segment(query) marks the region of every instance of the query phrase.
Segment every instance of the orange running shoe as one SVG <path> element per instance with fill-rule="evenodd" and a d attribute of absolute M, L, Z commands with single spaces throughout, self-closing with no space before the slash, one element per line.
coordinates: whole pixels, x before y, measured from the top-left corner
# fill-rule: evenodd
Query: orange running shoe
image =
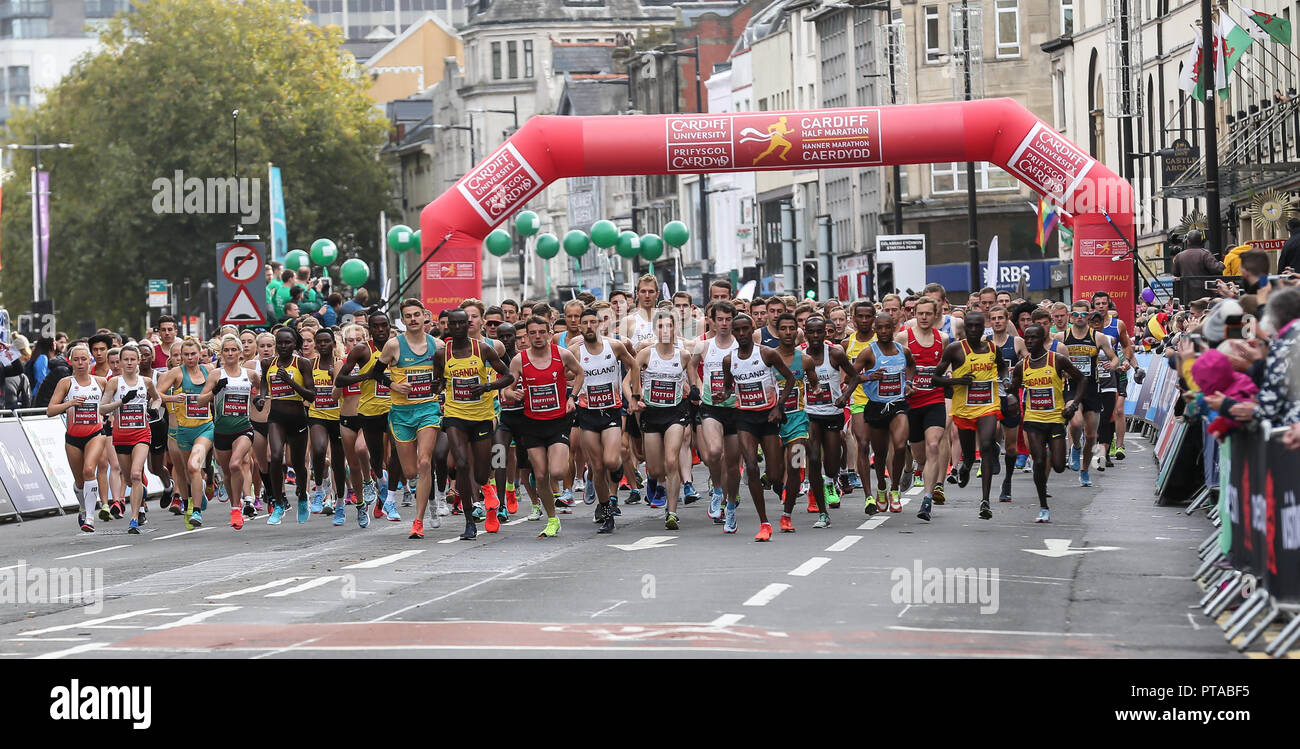
<path fill-rule="evenodd" d="M 496 509 L 500 504 L 500 500 L 495 485 L 491 484 L 486 484 L 482 486 L 482 493 L 484 500 L 484 506 L 486 511 L 490 513 Z"/>
<path fill-rule="evenodd" d="M 783 514 L 780 518 L 779 523 L 781 532 L 792 533 L 796 531 L 792 521 L 792 518 Z"/>
<path fill-rule="evenodd" d="M 808 496 L 807 513 L 816 513 L 820 512 L 815 498 L 811 492 L 810 492 Z"/>
<path fill-rule="evenodd" d="M 486 514 L 484 524 L 486 532 L 491 533 L 496 533 L 499 531 L 500 523 L 498 514 L 494 503 L 485 504 Z M 495 496 L 491 498 L 495 500 Z"/>
<path fill-rule="evenodd" d="M 236 530 L 242 529 L 244 522 L 241 508 L 233 508 L 231 511 L 231 515 L 230 526 Z"/>
<path fill-rule="evenodd" d="M 760 525 L 760 529 L 755 537 L 755 541 L 763 542 L 771 540 L 772 534 L 772 529 L 771 524 L 765 522 Z"/>
<path fill-rule="evenodd" d="M 515 514 L 518 510 L 517 492 L 513 489 L 507 489 L 506 494 L 506 506 L 508 514 Z"/>
<path fill-rule="evenodd" d="M 409 538 L 412 539 L 424 539 L 423 524 L 422 519 L 417 519 L 413 521 Z"/>

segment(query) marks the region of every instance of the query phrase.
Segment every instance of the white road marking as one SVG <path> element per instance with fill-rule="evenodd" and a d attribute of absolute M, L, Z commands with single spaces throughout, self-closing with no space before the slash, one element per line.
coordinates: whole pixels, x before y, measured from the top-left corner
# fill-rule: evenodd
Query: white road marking
<path fill-rule="evenodd" d="M 20 637 L 31 637 L 52 632 L 63 631 L 96 625 L 165 610 L 164 608 L 148 608 L 104 617 L 71 624 L 56 626 L 24 633 L 20 633 Z"/>
<path fill-rule="evenodd" d="M 73 655 L 99 649 L 106 647 L 108 643 L 87 642 L 82 644 L 66 649 L 34 656 L 33 659 L 58 659 L 69 655 Z"/>
<path fill-rule="evenodd" d="M 509 526 L 514 525 L 525 522 L 529 521 L 529 517 L 520 517 L 506 522 L 502 525 Z"/>
<path fill-rule="evenodd" d="M 591 615 L 590 618 L 594 618 L 600 615 L 608 612 L 627 602 L 626 600 L 621 600 L 606 608 L 596 612 Z"/>
<path fill-rule="evenodd" d="M 259 659 L 268 657 L 290 651 L 317 641 L 323 637 L 317 637 L 298 642 L 286 647 L 262 653 L 252 657 L 251 659 Z"/>
<path fill-rule="evenodd" d="M 744 606 L 765 606 L 786 590 L 792 586 L 788 584 L 774 583 L 768 585 L 743 603 Z"/>
<path fill-rule="evenodd" d="M 0 567 L 0 572 L 9 570 L 14 569 L 25 566 L 25 564 L 18 564 L 4 567 Z"/>
<path fill-rule="evenodd" d="M 84 637 L 74 637 L 66 638 L 53 637 L 49 638 L 41 638 L 39 642 L 84 642 L 86 641 Z M 14 642 L 28 642 L 32 641 L 22 637 L 18 637 L 16 638 L 8 638 L 7 641 Z"/>
<path fill-rule="evenodd" d="M 75 554 L 59 557 L 55 560 L 64 560 L 117 550 L 124 548 L 129 548 L 132 544 L 124 544 Z"/>
<path fill-rule="evenodd" d="M 631 544 L 608 544 L 608 546 L 625 551 L 633 551 L 649 549 L 664 548 L 677 545 L 670 543 L 664 543 L 668 541 L 675 540 L 677 536 L 651 536 L 649 537 L 644 537 Z"/>
<path fill-rule="evenodd" d="M 827 557 L 813 557 L 788 573 L 791 576 L 808 576 L 820 568 L 831 560 Z"/>
<path fill-rule="evenodd" d="M 870 530 L 878 527 L 889 519 L 889 515 L 877 515 L 870 518 L 857 528 L 859 530 Z"/>
<path fill-rule="evenodd" d="M 448 544 L 455 543 L 460 540 L 457 536 L 452 538 L 444 539 L 437 541 L 437 543 L 442 544 Z"/>
<path fill-rule="evenodd" d="M 1195 632 L 1201 628 L 1196 621 L 1191 612 L 1187 612 L 1187 617 Z"/>
<path fill-rule="evenodd" d="M 196 533 L 202 532 L 210 529 L 210 527 L 201 527 L 191 531 L 184 531 L 152 539 L 154 541 L 171 539 L 180 536 L 190 535 Z"/>
<path fill-rule="evenodd" d="M 834 552 L 845 551 L 861 540 L 862 536 L 854 535 L 847 535 L 824 550 L 828 552 Z"/>
<path fill-rule="evenodd" d="M 723 614 L 708 624 L 711 626 L 723 628 L 736 624 L 745 617 L 744 615 L 738 614 Z"/>
<path fill-rule="evenodd" d="M 897 616 L 897 618 L 901 618 L 912 606 L 912 604 L 908 604 L 901 610 Z"/>
<path fill-rule="evenodd" d="M 418 554 L 423 553 L 424 549 L 411 549 L 382 557 L 357 563 L 343 567 L 343 569 L 371 569 L 380 567 Z"/>
<path fill-rule="evenodd" d="M 1110 636 L 1092 633 L 1073 633 L 1034 631 L 995 630 L 948 628 L 930 628 L 895 625 L 887 628 L 892 630 L 907 631 L 970 634 L 1057 637 L 1089 637 Z"/>
<path fill-rule="evenodd" d="M 373 620 L 369 623 L 378 623 L 406 612 L 429 604 L 437 602 L 495 580 L 505 575 L 519 571 L 519 567 L 514 567 L 453 591 L 423 602 L 407 606 Z"/>
<path fill-rule="evenodd" d="M 909 497 L 919 495 L 924 489 L 924 487 L 914 487 L 906 492 L 905 491 L 905 495 Z"/>
<path fill-rule="evenodd" d="M 220 614 L 238 610 L 243 607 L 237 606 L 224 606 L 205 610 L 178 620 L 149 628 L 151 630 L 164 630 L 196 623 Z"/>
<path fill-rule="evenodd" d="M 325 585 L 331 582 L 342 579 L 342 576 L 325 576 L 316 578 L 288 589 L 267 594 L 263 597 L 283 597 Z"/>
<path fill-rule="evenodd" d="M 1099 551 L 1121 550 L 1122 547 L 1098 546 L 1075 548 L 1070 547 L 1071 539 L 1044 539 L 1045 549 L 1021 549 L 1023 551 L 1050 558 L 1058 558 L 1066 556 L 1088 554 Z"/>
<path fill-rule="evenodd" d="M 305 578 L 302 577 L 288 577 L 248 588 L 224 593 L 207 596 L 207 600 L 223 600 L 229 598 L 279 587 Z"/>

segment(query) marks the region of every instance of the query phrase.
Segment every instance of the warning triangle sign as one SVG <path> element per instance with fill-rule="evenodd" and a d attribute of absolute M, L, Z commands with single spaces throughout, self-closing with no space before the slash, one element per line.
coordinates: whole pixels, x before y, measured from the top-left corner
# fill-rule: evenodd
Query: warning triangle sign
<path fill-rule="evenodd" d="M 246 285 L 239 284 L 230 303 L 221 317 L 219 324 L 243 325 L 266 324 L 264 312 L 255 302 Z"/>

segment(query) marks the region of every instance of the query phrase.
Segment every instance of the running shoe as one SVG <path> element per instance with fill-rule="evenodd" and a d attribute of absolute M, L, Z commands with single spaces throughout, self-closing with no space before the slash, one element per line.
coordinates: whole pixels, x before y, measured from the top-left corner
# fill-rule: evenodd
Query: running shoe
<path fill-rule="evenodd" d="M 506 501 L 505 505 L 506 509 L 509 514 L 514 514 L 518 512 L 518 503 L 517 492 L 515 489 L 507 488 L 506 493 Z"/>
<path fill-rule="evenodd" d="M 661 485 L 648 497 L 648 504 L 651 508 L 660 509 L 666 507 L 666 491 Z"/>
<path fill-rule="evenodd" d="M 265 512 L 265 505 L 261 497 L 254 498 L 254 505 L 255 513 L 249 514 L 250 518 L 252 514 Z"/>
<path fill-rule="evenodd" d="M 504 523 L 509 520 L 509 513 L 507 507 L 504 505 L 499 505 L 496 510 L 496 514 L 499 522 Z"/>
<path fill-rule="evenodd" d="M 1078 471 L 1080 470 L 1081 455 L 1081 450 L 1076 447 L 1071 447 L 1068 464 L 1069 470 Z"/>
<path fill-rule="evenodd" d="M 449 516 L 451 511 L 444 495 L 438 495 L 433 498 L 434 510 L 434 516 Z"/>
<path fill-rule="evenodd" d="M 1037 523 L 1050 523 L 1050 513 L 1048 508 L 1041 508 L 1035 521 Z"/>
<path fill-rule="evenodd" d="M 148 509 L 147 502 L 142 504 L 138 519 L 140 526 L 144 526 L 148 521 Z"/>
<path fill-rule="evenodd" d="M 864 512 L 869 516 L 876 514 L 878 509 L 875 497 L 869 495 L 866 499 L 864 505 Z"/>
<path fill-rule="evenodd" d="M 556 537 L 561 528 L 561 524 L 558 518 L 548 518 L 547 523 L 543 531 L 539 534 L 538 538 L 551 538 Z"/>
<path fill-rule="evenodd" d="M 373 480 L 364 481 L 362 495 L 365 503 L 370 504 L 375 502 L 377 498 L 377 488 Z"/>
<path fill-rule="evenodd" d="M 920 509 L 917 514 L 918 518 L 928 522 L 931 520 L 932 506 L 932 498 L 929 496 L 924 496 L 921 503 Z"/>
<path fill-rule="evenodd" d="M 491 533 L 498 533 L 500 526 L 500 519 L 495 508 L 488 508 L 485 517 L 484 523 L 486 532 Z"/>
<path fill-rule="evenodd" d="M 982 459 L 980 462 L 975 464 L 975 469 L 974 478 L 982 478 Z M 962 486 L 960 482 L 958 486 Z"/>
<path fill-rule="evenodd" d="M 966 487 L 969 483 L 971 476 L 971 467 L 966 465 L 964 462 L 959 465 L 957 472 L 957 485 L 962 488 Z"/>
<path fill-rule="evenodd" d="M 475 540 L 477 536 L 477 525 L 473 522 L 467 522 L 464 530 L 459 537 L 460 540 Z"/>
<path fill-rule="evenodd" d="M 1022 470 L 1023 472 L 1026 468 L 1028 459 L 1028 455 L 1020 452 L 1017 457 L 1015 466 L 1017 470 Z"/>
<path fill-rule="evenodd" d="M 122 502 L 116 500 L 111 502 L 109 506 L 110 512 L 114 519 L 122 519 L 124 512 L 124 507 Z"/>
<path fill-rule="evenodd" d="M 79 527 L 81 531 L 88 533 L 94 533 L 94 528 L 93 524 L 89 519 L 85 512 L 80 512 L 78 518 Z"/>
<path fill-rule="evenodd" d="M 242 512 L 239 508 L 231 508 L 231 515 L 230 526 L 236 530 L 242 530 L 244 523 Z"/>
<path fill-rule="evenodd" d="M 340 527 L 345 524 L 345 505 L 335 508 L 333 516 L 333 526 Z"/>
<path fill-rule="evenodd" d="M 194 504 L 192 499 L 187 499 L 185 510 L 183 515 L 185 527 L 187 531 L 193 530 L 195 526 L 191 522 L 192 515 L 195 511 Z"/>
<path fill-rule="evenodd" d="M 295 472 L 293 468 L 285 468 L 285 477 L 284 481 L 289 484 L 296 484 L 296 477 Z"/>
<path fill-rule="evenodd" d="M 808 494 L 808 503 L 806 509 L 808 513 L 816 513 L 821 512 L 817 505 L 815 498 L 810 491 Z"/>
<path fill-rule="evenodd" d="M 600 534 L 607 534 L 613 532 L 615 525 L 614 514 L 613 516 L 612 508 L 607 507 L 604 518 L 596 531 Z"/>
<path fill-rule="evenodd" d="M 723 519 L 723 489 L 711 489 L 708 493 L 708 517 L 715 523 L 722 523 Z"/>
<path fill-rule="evenodd" d="M 384 514 L 389 522 L 400 522 L 401 518 L 396 506 L 396 500 L 390 495 L 385 501 L 383 509 L 384 509 Z"/>
<path fill-rule="evenodd" d="M 1080 473 L 1080 487 L 1091 487 L 1092 485 L 1090 477 L 1090 474 L 1088 470 L 1081 470 Z"/>
<path fill-rule="evenodd" d="M 357 518 L 358 526 L 363 529 L 367 527 L 370 521 L 369 505 L 364 503 L 357 506 Z"/>
<path fill-rule="evenodd" d="M 829 514 L 824 512 L 819 514 L 818 520 L 813 524 L 813 528 L 818 529 L 827 528 L 831 526 L 831 522 Z"/>
<path fill-rule="evenodd" d="M 423 524 L 422 519 L 417 519 L 413 521 L 408 538 L 412 540 L 424 539 Z"/>
<path fill-rule="evenodd" d="M 939 506 L 944 505 L 946 501 L 945 492 L 943 484 L 939 483 L 933 488 L 932 495 L 934 505 Z"/>
<path fill-rule="evenodd" d="M 825 485 L 825 499 L 827 506 L 831 509 L 838 509 L 840 506 L 840 492 L 835 482 L 829 480 Z"/>
<path fill-rule="evenodd" d="M 736 533 L 738 529 L 737 516 L 738 502 L 727 502 L 725 509 L 725 518 L 724 533 L 731 534 Z"/>
<path fill-rule="evenodd" d="M 462 510 L 458 491 L 452 490 L 449 495 L 450 496 L 449 505 L 451 515 L 462 515 Z"/>
<path fill-rule="evenodd" d="M 1112 443 L 1109 449 L 1109 456 L 1115 456 L 1116 452 L 1118 448 L 1117 444 Z"/>
<path fill-rule="evenodd" d="M 429 523 L 431 528 L 437 529 L 441 527 L 441 520 L 436 514 L 431 516 Z"/>
<path fill-rule="evenodd" d="M 540 503 L 534 503 L 532 506 L 532 510 L 526 520 L 533 521 L 540 520 L 546 516 Z"/>
<path fill-rule="evenodd" d="M 597 505 L 593 513 L 593 523 L 598 524 L 602 523 L 605 519 L 608 513 L 609 507 L 605 502 Z"/>
<path fill-rule="evenodd" d="M 589 481 L 589 467 L 584 469 L 583 477 L 575 477 L 573 488 L 574 493 L 581 492 L 586 493 L 586 488 Z"/>
<path fill-rule="evenodd" d="M 683 500 L 685 504 L 692 504 L 700 500 L 700 496 L 693 486 L 692 482 L 687 482 L 682 486 L 684 498 Z"/>
<path fill-rule="evenodd" d="M 772 527 L 770 523 L 765 522 L 760 524 L 760 528 L 755 537 L 755 542 L 763 542 L 770 541 L 772 536 Z"/>
<path fill-rule="evenodd" d="M 666 517 L 665 522 L 665 529 L 675 531 L 679 530 L 679 521 L 678 517 L 675 513 L 669 512 Z"/>
<path fill-rule="evenodd" d="M 411 488 L 407 487 L 403 492 L 401 502 L 401 507 L 411 507 L 414 503 L 414 496 Z"/>
<path fill-rule="evenodd" d="M 1009 485 L 1004 484 L 1002 488 L 1001 493 L 999 497 L 1000 502 L 1008 503 L 1012 501 L 1012 498 Z"/>
<path fill-rule="evenodd" d="M 923 476 L 921 472 L 917 472 L 913 474 L 912 486 L 913 488 L 924 487 L 924 480 Z"/>
<path fill-rule="evenodd" d="M 256 516 L 257 510 L 252 502 L 245 501 L 243 504 L 242 511 L 244 516 L 250 519 Z"/>
<path fill-rule="evenodd" d="M 173 515 L 183 515 L 185 511 L 183 500 L 178 493 L 173 493 L 171 502 L 168 508 Z"/>
<path fill-rule="evenodd" d="M 901 501 L 900 492 L 896 490 L 891 490 L 889 493 L 889 511 L 892 513 L 901 513 L 903 509 Z"/>
<path fill-rule="evenodd" d="M 574 491 L 570 488 L 565 488 L 561 493 L 561 498 L 559 502 L 567 507 L 571 507 L 576 503 L 574 499 Z"/>
<path fill-rule="evenodd" d="M 988 501 L 981 501 L 980 505 L 979 514 L 980 519 L 992 519 L 992 514 Z"/>
<path fill-rule="evenodd" d="M 336 503 L 335 498 L 331 495 L 327 495 L 327 496 L 323 503 L 321 514 L 327 516 L 331 516 L 334 514 L 336 507 Z"/>
<path fill-rule="evenodd" d="M 1104 466 L 1101 470 L 1107 467 L 1114 467 L 1115 464 L 1109 455 L 1105 457 Z"/>
<path fill-rule="evenodd" d="M 618 498 L 615 496 L 611 496 L 610 501 L 611 512 L 613 516 L 621 516 L 621 510 L 618 504 Z"/>
<path fill-rule="evenodd" d="M 805 480 L 800 483 L 799 494 L 808 494 L 811 488 L 809 482 Z"/>
<path fill-rule="evenodd" d="M 133 535 L 137 535 L 140 533 L 138 520 L 132 519 L 129 524 L 128 529 L 128 533 Z"/>
<path fill-rule="evenodd" d="M 273 505 L 267 521 L 271 525 L 279 525 L 285 512 L 285 507 L 277 502 L 273 504 Z"/>
<path fill-rule="evenodd" d="M 1032 459 L 1026 459 L 1023 464 L 1020 468 L 1023 472 L 1028 473 L 1032 473 L 1033 467 L 1033 463 Z M 1028 457 L 1022 454 L 1021 457 L 1025 458 Z"/>
<path fill-rule="evenodd" d="M 779 520 L 779 527 L 781 532 L 786 533 L 793 533 L 797 531 L 792 521 L 792 518 L 786 515 L 782 514 Z"/>
<path fill-rule="evenodd" d="M 225 503 L 229 501 L 228 493 L 225 484 L 220 484 L 216 490 L 216 497 L 219 502 Z"/>
<path fill-rule="evenodd" d="M 310 516 L 310 507 L 308 502 L 305 497 L 297 499 L 297 520 L 299 524 L 307 523 Z"/>
<path fill-rule="evenodd" d="M 487 514 L 482 502 L 474 502 L 472 508 L 470 516 L 474 522 L 480 522 L 485 520 Z"/>
<path fill-rule="evenodd" d="M 187 527 L 187 530 L 191 530 L 202 526 L 202 516 L 200 510 L 195 510 L 190 516 L 188 520 L 188 525 L 193 527 Z"/>
<path fill-rule="evenodd" d="M 107 522 L 112 520 L 113 516 L 107 503 L 100 503 L 98 513 L 100 520 Z"/>
<path fill-rule="evenodd" d="M 1124 450 L 1122 446 L 1116 448 L 1113 454 L 1114 459 L 1121 461 L 1125 459 L 1126 455 Z"/>
<path fill-rule="evenodd" d="M 482 486 L 481 491 L 485 508 L 489 511 L 493 510 L 500 505 L 500 500 L 495 485 L 491 484 L 486 484 Z"/>
<path fill-rule="evenodd" d="M 957 472 L 958 466 L 954 465 L 950 470 L 947 476 L 947 483 L 952 484 L 958 484 L 958 479 Z"/>
<path fill-rule="evenodd" d="M 848 475 L 849 485 L 851 489 L 859 489 L 864 488 L 860 477 L 856 471 L 850 470 L 847 475 Z"/>
<path fill-rule="evenodd" d="M 324 492 L 318 488 L 311 493 L 310 510 L 311 514 L 321 514 L 323 510 Z"/>

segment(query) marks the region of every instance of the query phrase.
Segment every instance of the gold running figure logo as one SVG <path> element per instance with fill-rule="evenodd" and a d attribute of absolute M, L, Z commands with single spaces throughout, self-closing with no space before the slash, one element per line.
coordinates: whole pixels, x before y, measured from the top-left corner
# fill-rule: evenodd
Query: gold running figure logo
<path fill-rule="evenodd" d="M 756 165 L 762 160 L 780 148 L 779 158 L 784 162 L 793 144 L 784 137 L 795 132 L 787 125 L 787 116 L 781 116 L 778 121 L 768 126 L 766 134 L 752 128 L 745 128 L 742 132 L 741 142 L 769 141 L 769 147 L 753 159 L 752 165 Z"/>

